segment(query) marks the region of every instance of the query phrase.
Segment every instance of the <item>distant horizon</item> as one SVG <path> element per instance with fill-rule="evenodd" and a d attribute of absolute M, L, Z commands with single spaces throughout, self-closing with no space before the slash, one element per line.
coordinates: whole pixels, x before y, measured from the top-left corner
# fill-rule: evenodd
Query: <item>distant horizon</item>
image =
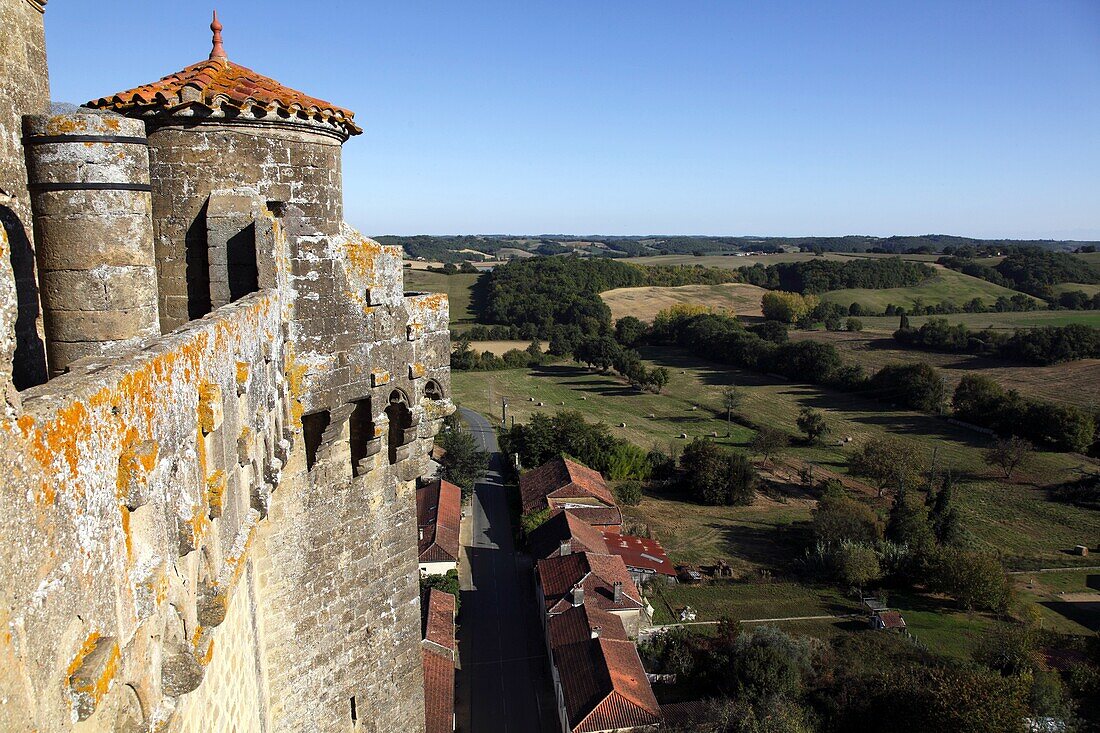
<path fill-rule="evenodd" d="M 550 238 L 559 237 L 582 238 L 622 238 L 653 239 L 666 237 L 717 238 L 744 239 L 808 239 L 812 238 L 827 239 L 862 238 L 881 239 L 935 237 L 952 237 L 982 241 L 1028 242 L 1026 241 L 1078 243 L 1085 245 L 1092 244 L 1100 244 L 1100 236 L 1096 239 L 1085 239 L 1054 237 L 982 237 L 945 233 L 901 234 L 882 235 L 860 234 L 829 235 L 809 234 L 773 235 L 751 234 L 704 234 L 681 232 L 629 234 L 613 234 L 593 232 L 577 233 L 538 233 L 528 232 L 500 233 L 480 232 L 468 233 L 454 232 L 435 234 L 421 232 L 409 234 L 383 232 L 370 234 L 371 237 L 393 236 L 398 237 L 458 237 L 462 236 L 496 238 Z"/>
<path fill-rule="evenodd" d="M 623 236 L 652 231 L 758 232 L 767 237 L 794 230 L 839 237 L 854 232 L 948 231 L 976 239 L 1100 240 L 1100 44 L 1100 4 L 1092 0 L 909 3 L 898 0 L 839 0 L 833 3 L 666 3 L 510 2 L 305 4 L 281 0 L 221 0 L 217 5 L 228 58 L 291 87 L 355 112 L 364 133 L 344 146 L 345 219 L 361 231 L 432 233 L 561 230 Z M 45 18 L 52 98 L 81 102 L 150 82 L 208 57 L 210 6 L 182 3 L 104 2 L 49 4 Z M 89 38 L 125 39 L 125 43 L 87 43 Z"/>

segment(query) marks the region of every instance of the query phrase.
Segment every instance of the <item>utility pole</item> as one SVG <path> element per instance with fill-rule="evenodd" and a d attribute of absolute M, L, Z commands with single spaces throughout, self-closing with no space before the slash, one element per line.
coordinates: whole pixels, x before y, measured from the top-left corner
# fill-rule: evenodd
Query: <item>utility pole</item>
<path fill-rule="evenodd" d="M 502 426 L 507 426 L 507 407 L 508 407 L 506 398 L 502 396 L 501 400 L 502 410 Z"/>

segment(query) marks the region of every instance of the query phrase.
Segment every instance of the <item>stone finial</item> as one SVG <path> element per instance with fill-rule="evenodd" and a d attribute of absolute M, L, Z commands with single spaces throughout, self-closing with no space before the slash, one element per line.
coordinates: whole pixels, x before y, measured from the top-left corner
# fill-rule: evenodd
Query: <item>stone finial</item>
<path fill-rule="evenodd" d="M 213 18 L 210 27 L 213 34 L 212 41 L 212 49 L 209 56 L 210 60 L 217 59 L 227 60 L 227 56 L 223 46 L 221 33 L 223 26 L 218 20 L 216 9 L 213 13 Z"/>

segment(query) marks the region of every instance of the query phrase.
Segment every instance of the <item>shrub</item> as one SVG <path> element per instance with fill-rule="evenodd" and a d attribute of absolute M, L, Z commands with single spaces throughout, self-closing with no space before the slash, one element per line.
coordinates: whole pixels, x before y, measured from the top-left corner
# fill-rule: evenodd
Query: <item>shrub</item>
<path fill-rule="evenodd" d="M 642 495 L 642 486 L 640 482 L 631 480 L 632 481 L 624 481 L 615 488 L 615 496 L 618 503 L 623 505 L 632 506 L 636 506 L 641 503 Z"/>

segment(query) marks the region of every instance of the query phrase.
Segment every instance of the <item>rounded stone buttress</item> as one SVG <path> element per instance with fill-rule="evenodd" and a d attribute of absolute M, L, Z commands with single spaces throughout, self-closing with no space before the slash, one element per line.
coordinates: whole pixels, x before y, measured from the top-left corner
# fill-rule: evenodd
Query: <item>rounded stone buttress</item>
<path fill-rule="evenodd" d="M 63 373 L 73 361 L 130 345 L 159 333 L 155 260 L 152 232 L 149 156 L 144 123 L 112 113 L 83 110 L 25 118 L 24 147 L 27 157 L 44 327 L 50 377 Z"/>

